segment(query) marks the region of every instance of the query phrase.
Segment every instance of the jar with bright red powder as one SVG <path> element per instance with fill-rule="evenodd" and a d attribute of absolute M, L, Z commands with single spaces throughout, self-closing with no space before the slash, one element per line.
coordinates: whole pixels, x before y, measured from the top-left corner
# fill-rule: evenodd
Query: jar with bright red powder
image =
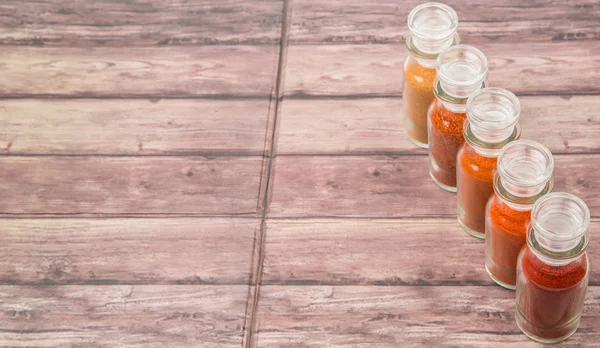
<path fill-rule="evenodd" d="M 489 200 L 486 209 L 485 244 L 486 259 L 485 264 L 486 270 L 492 279 L 498 284 L 506 288 L 514 290 L 516 286 L 517 260 L 522 247 L 526 244 L 526 236 L 531 217 L 531 213 L 534 203 L 540 198 L 551 191 L 553 184 L 552 178 L 554 166 L 554 161 L 550 150 L 541 144 L 530 140 L 518 140 L 510 143 L 503 148 L 498 157 L 497 173 L 494 179 L 494 196 Z"/>
<path fill-rule="evenodd" d="M 588 230 L 590 219 L 589 209 L 581 199 L 568 193 L 549 193 L 535 202 L 532 212 L 532 221 L 527 237 L 527 244 L 520 253 L 517 265 L 516 308 L 516 321 L 523 333 L 533 340 L 544 343 L 554 343 L 562 341 L 573 335 L 578 328 L 588 284 L 589 272 L 589 261 L 585 250 L 590 240 Z"/>

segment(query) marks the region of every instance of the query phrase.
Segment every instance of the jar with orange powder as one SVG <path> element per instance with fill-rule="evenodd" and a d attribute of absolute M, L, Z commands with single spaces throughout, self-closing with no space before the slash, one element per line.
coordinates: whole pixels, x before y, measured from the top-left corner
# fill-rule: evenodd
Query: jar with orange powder
<path fill-rule="evenodd" d="M 526 234 L 531 218 L 531 212 L 534 204 L 537 200 L 551 191 L 553 184 L 552 177 L 554 165 L 552 154 L 546 147 L 539 143 L 527 140 L 517 140 L 505 146 L 498 157 L 497 172 L 494 182 L 494 194 L 487 204 L 486 211 L 485 249 L 486 258 L 485 263 L 486 270 L 492 279 L 498 284 L 506 288 L 515 290 L 516 285 L 517 260 L 519 253 L 526 242 Z"/>
<path fill-rule="evenodd" d="M 464 142 L 463 131 L 464 122 L 466 118 L 466 103 L 469 96 L 486 86 L 487 66 L 487 59 L 481 51 L 471 46 L 463 45 L 456 45 L 441 53 L 438 58 L 436 69 L 437 78 L 435 82 L 434 93 L 436 97 L 428 112 L 429 148 L 430 175 L 435 183 L 444 190 L 456 192 L 456 167 L 457 155 Z"/>
<path fill-rule="evenodd" d="M 519 137 L 519 129 L 517 125 L 520 115 L 520 104 L 518 99 L 514 94 L 507 90 L 499 88 L 484 88 L 471 95 L 467 102 L 467 121 L 464 125 L 464 133 L 465 143 L 459 152 L 457 160 L 457 177 L 458 221 L 466 232 L 476 237 L 483 238 L 485 234 L 485 207 L 494 192 L 493 180 L 497 164 L 497 158 L 501 150 L 505 145 Z"/>
<path fill-rule="evenodd" d="M 428 148 L 427 111 L 434 99 L 433 87 L 436 74 L 436 60 L 440 52 L 460 41 L 456 32 L 458 24 L 458 18 L 454 10 L 449 6 L 438 3 L 424 3 L 414 8 L 409 14 L 407 22 L 409 32 L 406 39 L 406 43 L 409 54 L 404 64 L 403 109 L 406 130 L 408 138 L 418 146 L 424 148 Z"/>

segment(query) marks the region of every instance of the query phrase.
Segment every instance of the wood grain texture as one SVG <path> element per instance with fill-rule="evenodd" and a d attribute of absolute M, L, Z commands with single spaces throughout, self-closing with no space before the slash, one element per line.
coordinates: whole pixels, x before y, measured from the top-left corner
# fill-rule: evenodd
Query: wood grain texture
<path fill-rule="evenodd" d="M 0 100 L 0 148 L 6 154 L 120 154 L 124 155 L 226 153 L 261 155 L 263 151 L 266 125 L 269 109 L 269 100 L 210 100 L 200 99 L 100 100 L 96 99 L 60 100 Z"/>
<path fill-rule="evenodd" d="M 126 50 L 113 47 L 85 48 L 42 48 L 18 46 L 4 50 L 0 58 L 0 74 L 4 77 L 0 83 L 0 97 L 28 96 L 32 95 L 76 97 L 137 97 L 152 96 L 185 97 L 218 95 L 261 96 L 269 96 L 274 86 L 278 50 L 278 46 L 199 46 L 159 48 L 132 47 Z"/>
<path fill-rule="evenodd" d="M 119 1 L 104 0 L 91 2 L 84 0 L 54 0 L 44 1 L 24 0 L 5 0 L 0 8 L 0 44 L 48 46 L 98 45 L 113 46 L 218 44 L 227 43 L 277 43 L 280 37 L 283 2 L 281 0 L 253 1 L 232 0 L 222 1 L 192 1 L 180 0 L 158 1 L 151 0 Z"/>
<path fill-rule="evenodd" d="M 287 67 L 285 90 L 285 95 L 300 97 L 308 95 L 325 96 L 346 96 L 350 95 L 373 96 L 400 96 L 402 91 L 403 71 L 403 63 L 408 54 L 404 44 L 390 44 L 388 45 L 312 45 L 290 46 Z M 600 92 L 600 70 L 595 68 L 600 65 L 600 41 L 591 41 L 585 44 L 576 42 L 538 43 L 523 42 L 507 43 L 493 43 L 477 45 L 486 55 L 488 60 L 490 85 L 508 89 L 517 94 L 592 94 Z"/>
<path fill-rule="evenodd" d="M 0 285 L 69 284 L 248 284 L 254 234 L 259 224 L 258 219 L 224 219 L 171 218 L 161 219 L 2 219 L 2 233 L 0 237 Z"/>
<path fill-rule="evenodd" d="M 62 286 L 40 287 L 0 286 L 0 326 L 2 330 L 0 345 L 11 347 L 130 347 L 134 346 L 155 347 L 241 347 L 246 296 L 248 291 L 246 285 L 230 286 L 189 286 Z"/>
<path fill-rule="evenodd" d="M 600 32 L 597 25 L 600 4 L 596 0 L 574 1 L 562 1 L 540 0 L 523 2 L 516 0 L 490 1 L 480 0 L 473 1 L 449 0 L 444 2 L 454 8 L 459 18 L 459 32 L 464 43 L 477 44 L 487 42 L 517 42 L 521 41 L 536 42 L 568 40 L 587 40 L 600 38 Z M 294 0 L 290 39 L 293 44 L 316 43 L 351 43 L 362 42 L 377 43 L 404 42 L 407 32 L 406 18 L 412 9 L 423 2 L 419 0 L 398 1 L 390 0 L 336 0 L 324 2 L 317 0 Z"/>
<path fill-rule="evenodd" d="M 399 347 L 413 348 L 428 347 L 485 347 L 502 348 L 509 344 L 525 348 L 543 346 L 530 340 L 520 332 L 515 322 L 514 292 L 497 287 L 427 287 L 321 286 L 264 286 L 261 290 L 262 299 L 259 310 L 259 329 L 257 333 L 257 347 Z M 578 332 L 559 346 L 564 347 L 596 347 L 600 337 L 600 287 L 590 287 L 586 299 L 583 315 Z"/>
<path fill-rule="evenodd" d="M 291 156 L 277 158 L 275 162 L 273 185 L 269 215 L 273 217 L 302 217 L 351 216 L 374 217 L 456 217 L 456 195 L 442 190 L 435 185 L 428 174 L 428 159 L 424 156 L 341 156 L 321 156 L 317 157 Z M 555 156 L 555 191 L 567 191 L 579 196 L 589 205 L 592 216 L 600 216 L 600 190 L 597 184 L 599 174 L 595 168 L 600 164 L 600 155 L 576 155 L 571 156 Z"/>
<path fill-rule="evenodd" d="M 281 114 L 279 118 L 278 154 L 367 154 L 378 153 L 419 154 L 425 155 L 426 151 L 418 148 L 408 140 L 404 131 L 404 122 L 402 114 L 402 100 L 395 98 L 376 98 L 372 99 L 291 100 L 284 100 Z M 587 153 L 600 151 L 600 119 L 596 111 L 600 106 L 600 99 L 592 96 L 576 96 L 565 98 L 550 96 L 519 97 L 521 104 L 521 116 L 522 138 L 535 140 L 544 144 L 554 153 Z"/>
<path fill-rule="evenodd" d="M 485 252 L 483 241 L 467 235 L 454 219 L 433 220 L 304 219 L 298 220 L 269 220 L 266 239 L 263 284 L 302 285 L 435 285 L 454 286 L 494 284 L 484 269 Z M 587 252 L 591 263 L 590 284 L 600 285 L 600 238 L 592 238 Z M 592 232 L 600 229 L 600 221 L 594 221 L 590 228 Z"/>
<path fill-rule="evenodd" d="M 0 158 L 0 209 L 0 214 L 14 214 L 37 215 L 41 214 L 116 215 L 182 215 L 254 215 L 256 212 L 262 157 L 138 157 L 134 158 L 120 157 L 10 157 Z"/>

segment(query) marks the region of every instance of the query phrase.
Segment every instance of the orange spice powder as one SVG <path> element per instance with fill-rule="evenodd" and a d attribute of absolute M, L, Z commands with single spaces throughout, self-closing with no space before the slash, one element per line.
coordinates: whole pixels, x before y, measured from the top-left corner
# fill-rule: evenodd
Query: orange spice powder
<path fill-rule="evenodd" d="M 531 209 L 522 211 L 513 209 L 496 196 L 493 196 L 488 205 L 488 219 L 486 229 L 486 268 L 497 280 L 508 285 L 516 286 L 516 270 L 519 253 L 526 242 L 526 234 L 531 218 Z"/>
<path fill-rule="evenodd" d="M 494 176 L 497 166 L 497 157 L 487 157 L 477 153 L 472 146 L 465 144 L 463 147 L 458 159 L 460 172 L 458 185 L 459 203 L 459 217 L 461 222 L 468 228 L 481 234 L 485 233 L 485 208 L 490 198 L 494 193 L 494 185 L 493 187 Z"/>
<path fill-rule="evenodd" d="M 458 152 L 464 143 L 463 130 L 463 126 L 466 119 L 466 113 L 458 113 L 448 110 L 440 100 L 436 100 L 432 105 L 430 109 L 430 132 L 429 137 L 430 159 L 432 162 L 431 174 L 436 180 L 445 185 L 452 187 L 456 187 L 456 170 L 457 156 Z"/>
<path fill-rule="evenodd" d="M 428 68 L 421 65 L 413 58 L 409 57 L 406 61 L 404 68 L 403 104 L 405 115 L 407 119 L 406 126 L 408 135 L 413 139 L 423 144 L 428 144 L 427 116 L 427 112 L 435 97 L 433 91 L 433 84 L 436 74 L 435 68 Z"/>

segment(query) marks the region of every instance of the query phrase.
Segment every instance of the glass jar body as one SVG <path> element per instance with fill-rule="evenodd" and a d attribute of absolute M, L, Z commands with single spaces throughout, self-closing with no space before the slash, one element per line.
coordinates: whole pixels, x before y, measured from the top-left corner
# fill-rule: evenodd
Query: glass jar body
<path fill-rule="evenodd" d="M 460 224 L 467 233 L 479 238 L 484 238 L 485 234 L 485 212 L 487 203 L 494 193 L 494 175 L 496 170 L 497 160 L 497 156 L 490 154 L 484 155 L 480 153 L 467 141 L 458 153 L 457 160 L 457 183 L 458 219 Z"/>
<path fill-rule="evenodd" d="M 428 148 L 427 112 L 430 106 L 435 99 L 433 90 L 433 86 L 436 74 L 435 65 L 435 61 L 419 59 L 410 54 L 407 58 L 404 64 L 403 107 L 404 120 L 408 138 L 419 147 Z"/>
<path fill-rule="evenodd" d="M 463 130 L 464 123 L 466 119 L 466 113 L 465 104 L 450 104 L 441 100 L 438 96 L 432 104 L 428 112 L 429 150 L 429 156 L 430 174 L 436 184 L 443 189 L 452 192 L 456 192 L 456 166 L 458 153 L 464 143 Z"/>
<path fill-rule="evenodd" d="M 521 250 L 526 243 L 526 234 L 531 218 L 531 209 L 533 205 L 523 206 L 519 211 L 509 205 L 495 193 L 489 201 L 486 207 L 485 248 L 486 259 L 485 264 L 486 270 L 492 279 L 498 284 L 503 287 L 514 290 L 516 288 L 517 268 L 517 261 Z"/>
<path fill-rule="evenodd" d="M 528 243 L 520 253 L 517 264 L 516 309 L 516 320 L 519 327 L 529 338 L 542 343 L 556 343 L 564 340 L 571 336 L 578 328 L 588 284 L 589 270 L 588 258 L 585 252 L 567 263 L 554 264 L 539 257 Z"/>

